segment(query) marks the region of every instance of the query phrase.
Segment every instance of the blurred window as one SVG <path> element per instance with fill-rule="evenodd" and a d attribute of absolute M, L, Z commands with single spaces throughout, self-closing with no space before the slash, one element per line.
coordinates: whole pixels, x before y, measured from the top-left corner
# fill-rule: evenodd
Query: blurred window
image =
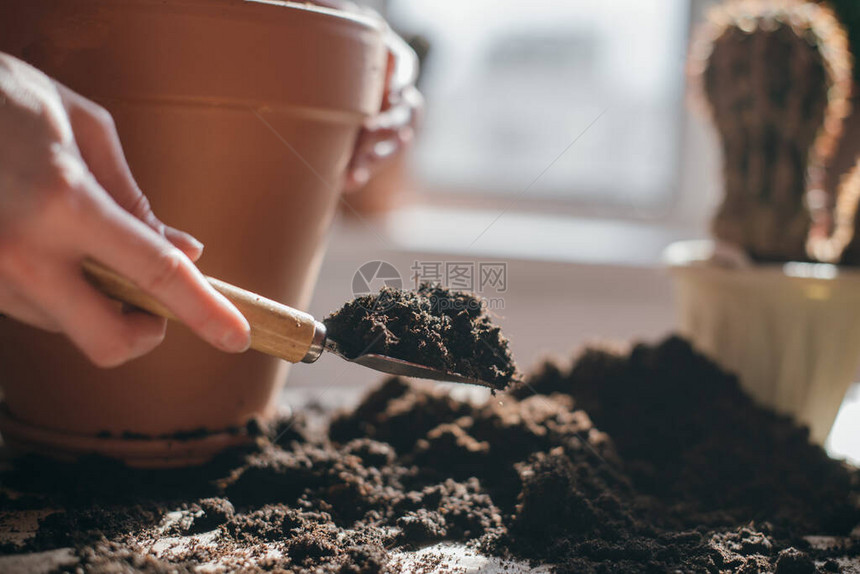
<path fill-rule="evenodd" d="M 514 0 L 387 0 L 386 13 L 393 26 L 405 35 L 420 34 L 431 43 L 421 86 L 427 98 L 427 116 L 412 160 L 422 187 L 426 192 L 503 197 L 518 194 L 534 183 L 527 195 L 532 201 L 651 211 L 672 204 L 677 185 L 689 0 L 552 0 L 525 2 Z"/>

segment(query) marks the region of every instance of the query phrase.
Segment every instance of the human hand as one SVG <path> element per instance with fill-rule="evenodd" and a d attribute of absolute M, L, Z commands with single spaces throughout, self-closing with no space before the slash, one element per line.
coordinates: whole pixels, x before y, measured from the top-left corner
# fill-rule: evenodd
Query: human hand
<path fill-rule="evenodd" d="M 202 338 L 224 351 L 241 352 L 248 348 L 250 327 L 245 319 L 231 303 L 212 288 L 192 262 L 200 256 L 203 246 L 196 239 L 159 221 L 135 182 L 126 162 L 112 118 L 103 108 L 57 83 L 24 62 L 0 52 L 0 313 L 51 332 L 63 332 L 95 364 L 104 367 L 116 366 L 153 350 L 165 336 L 166 321 L 139 311 L 124 309 L 87 284 L 80 265 L 85 257 L 93 257 L 133 281 L 164 304 Z"/>
<path fill-rule="evenodd" d="M 387 67 L 386 86 L 380 114 L 368 120 L 359 134 L 347 171 L 344 187 L 346 191 L 354 191 L 364 186 L 377 170 L 411 144 L 422 116 L 424 104 L 423 97 L 415 86 L 418 75 L 418 59 L 414 51 L 403 39 L 386 25 L 386 43 L 389 49 Z M 347 0 L 314 0 L 313 3 L 324 7 L 359 13 L 382 19 L 377 13 Z"/>
<path fill-rule="evenodd" d="M 366 122 L 359 134 L 348 168 L 344 187 L 347 192 L 357 190 L 364 186 L 377 171 L 411 144 L 422 116 L 424 105 L 423 97 L 415 86 L 418 72 L 418 61 L 415 52 L 401 37 L 389 29 L 387 39 L 389 49 L 385 92 L 380 113 Z"/>

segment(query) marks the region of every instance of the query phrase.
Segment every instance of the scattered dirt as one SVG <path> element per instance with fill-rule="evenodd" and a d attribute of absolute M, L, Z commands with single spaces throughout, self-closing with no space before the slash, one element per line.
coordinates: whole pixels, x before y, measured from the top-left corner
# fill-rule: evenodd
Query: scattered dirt
<path fill-rule="evenodd" d="M 618 455 L 625 463 L 624 472 L 642 493 L 657 497 L 681 511 L 676 513 L 677 526 L 724 525 L 744 519 L 794 525 L 799 532 L 847 533 L 858 521 L 858 511 L 844 499 L 853 489 L 857 476 L 829 458 L 822 449 L 809 443 L 807 429 L 796 426 L 790 420 L 758 407 L 743 393 L 735 378 L 714 367 L 706 358 L 692 351 L 685 339 L 671 338 L 657 346 L 638 345 L 625 355 L 594 348 L 586 350 L 568 371 L 551 364 L 510 393 L 521 399 L 535 394 L 563 393 L 574 398 L 577 407 L 586 411 L 597 428 L 611 436 Z"/>
<path fill-rule="evenodd" d="M 519 377 L 509 349 L 508 341 L 493 322 L 482 299 L 474 293 L 450 290 L 437 285 L 423 284 L 415 291 L 406 291 L 385 287 L 379 293 L 357 298 L 325 319 L 329 335 L 350 358 L 367 353 L 381 354 L 455 373 L 484 382 L 493 388 L 501 390 Z"/>
<path fill-rule="evenodd" d="M 102 460 L 67 466 L 30 459 L 0 478 L 6 489 L 26 495 L 3 500 L 3 508 L 65 508 L 45 518 L 26 551 L 72 546 L 84 570 L 96 572 L 183 572 L 205 563 L 229 570 L 366 573 L 399 571 L 391 552 L 447 540 L 464 542 L 483 552 L 554 564 L 557 572 L 832 572 L 860 552 L 860 544 L 848 535 L 859 520 L 857 471 L 830 459 L 789 421 L 753 405 L 734 380 L 691 349 L 685 341 L 673 337 L 656 346 L 637 346 L 628 352 L 589 349 L 569 368 L 550 363 L 528 377 L 522 385 L 481 405 L 455 400 L 438 388 L 391 378 L 372 391 L 356 409 L 334 416 L 327 436 L 312 438 L 298 429 L 292 439 L 275 444 L 262 440 L 254 452 L 230 452 L 206 467 L 184 471 L 133 472 Z M 844 536 L 843 543 L 815 547 L 805 535 Z M 430 552 L 421 571 L 436 571 L 440 559 Z"/>

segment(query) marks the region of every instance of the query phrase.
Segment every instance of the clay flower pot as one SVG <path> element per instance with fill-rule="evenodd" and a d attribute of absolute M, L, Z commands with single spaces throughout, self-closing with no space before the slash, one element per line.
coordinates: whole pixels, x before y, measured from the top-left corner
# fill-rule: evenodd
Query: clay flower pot
<path fill-rule="evenodd" d="M 715 251 L 715 243 L 708 241 L 688 241 L 674 244 L 667 248 L 665 258 L 674 275 L 681 332 L 698 348 L 727 370 L 738 375 L 741 386 L 758 403 L 793 417 L 800 423 L 809 427 L 811 441 L 824 444 L 860 361 L 860 270 L 817 263 L 752 264 L 735 255 L 728 259 Z"/>
<path fill-rule="evenodd" d="M 300 309 L 307 305 L 321 259 L 324 237 L 339 199 L 339 185 L 362 122 L 380 111 L 387 58 L 383 24 L 375 19 L 297 4 L 232 0 L 5 0 L 0 7 L 0 49 L 26 60 L 73 89 L 105 105 L 114 116 L 132 171 L 162 220 L 197 235 L 207 246 L 199 265 L 204 272 Z M 151 354 L 112 371 L 92 367 L 63 337 L 46 334 L 9 320 L 0 320 L 0 360 L 4 398 L 2 429 L 7 444 L 66 458 L 93 452 L 118 457 L 135 466 L 176 466 L 203 462 L 220 449 L 250 439 L 245 427 L 251 419 L 270 417 L 288 365 L 255 352 L 229 356 L 206 345 L 183 327 L 171 326 L 164 344 Z"/>

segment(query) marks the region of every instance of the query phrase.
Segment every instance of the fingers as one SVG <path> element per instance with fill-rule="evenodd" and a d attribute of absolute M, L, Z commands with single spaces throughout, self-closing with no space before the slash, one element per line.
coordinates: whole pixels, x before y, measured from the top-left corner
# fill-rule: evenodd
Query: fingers
<path fill-rule="evenodd" d="M 160 301 L 200 336 L 220 349 L 231 352 L 240 352 L 248 349 L 250 329 L 245 319 L 232 304 L 212 288 L 192 262 L 201 256 L 203 245 L 189 234 L 163 224 L 152 212 L 149 202 L 137 185 L 128 166 L 111 116 L 103 108 L 62 86 L 57 86 L 67 107 L 81 156 L 94 177 L 94 181 L 89 181 L 86 195 L 95 199 L 87 212 L 86 232 L 81 234 L 81 241 L 86 255 L 92 256 L 129 278 Z"/>
<path fill-rule="evenodd" d="M 150 352 L 163 341 L 168 320 L 143 313 L 123 313 L 121 307 L 95 291 L 76 270 L 69 268 L 62 278 L 63 290 L 47 294 L 41 302 L 45 309 L 54 316 L 62 329 L 77 347 L 97 366 L 108 368 L 117 366 Z"/>
<path fill-rule="evenodd" d="M 58 90 L 65 105 L 75 134 L 75 139 L 82 158 L 90 171 L 99 183 L 114 199 L 119 205 L 146 223 L 160 234 L 164 225 L 153 215 L 148 201 L 135 182 L 125 159 L 112 117 L 105 109 L 70 90 L 58 84 Z"/>
<path fill-rule="evenodd" d="M 382 113 L 363 129 L 359 135 L 348 170 L 344 187 L 347 192 L 363 187 L 377 170 L 411 143 L 414 138 L 415 130 L 420 122 L 423 108 L 423 99 L 419 92 L 413 88 L 406 90 L 396 98 L 396 105 Z"/>
<path fill-rule="evenodd" d="M 24 264 L 7 264 L 4 270 L 11 279 L 19 284 L 28 285 L 28 298 L 39 308 L 39 313 L 47 317 L 95 364 L 102 367 L 114 367 L 149 352 L 163 340 L 166 324 L 164 319 L 140 313 L 125 314 L 118 305 L 97 293 L 83 278 L 79 266 L 72 263 L 41 258 Z"/>
<path fill-rule="evenodd" d="M 124 312 L 121 306 L 99 293 L 82 278 L 81 261 L 89 255 L 102 260 L 145 287 L 193 327 L 225 350 L 240 350 L 248 347 L 248 323 L 229 302 L 212 290 L 188 257 L 198 257 L 203 246 L 186 234 L 165 226 L 156 218 L 129 171 L 111 117 L 98 106 L 47 79 L 24 77 L 14 69 L 0 72 L 0 100 L 13 98 L 4 117 L 7 148 L 18 151 L 0 173 L 0 238 L 0 313 L 48 330 L 64 332 L 96 365 L 113 366 L 152 350 L 164 338 L 165 320 L 138 312 Z"/>
<path fill-rule="evenodd" d="M 108 192 L 117 204 L 165 237 L 181 250 L 193 261 L 199 259 L 203 250 L 203 244 L 189 234 L 167 226 L 155 216 L 148 200 L 137 185 L 126 160 L 114 122 L 109 112 L 97 104 L 83 97 L 58 83 L 57 87 L 68 113 L 80 154 L 90 171 L 104 190 Z"/>
<path fill-rule="evenodd" d="M 398 153 L 403 145 L 400 139 L 399 131 L 394 129 L 382 129 L 374 131 L 363 129 L 360 133 L 348 169 L 344 189 L 348 193 L 364 186 L 378 169 L 389 159 Z"/>
<path fill-rule="evenodd" d="M 170 226 L 164 225 L 163 232 L 164 237 L 180 250 L 195 263 L 202 255 L 204 249 L 204 245 L 192 235 L 177 229 Z"/>
<path fill-rule="evenodd" d="M 51 332 L 59 332 L 60 328 L 56 321 L 41 310 L 25 297 L 7 285 L 0 283 L 0 314 L 10 317 L 29 325 Z"/>
<path fill-rule="evenodd" d="M 95 291 L 76 270 L 70 269 L 64 280 L 64 288 L 59 297 L 42 301 L 46 309 L 54 315 L 63 330 L 94 364 L 105 368 L 114 367 L 141 356 L 151 351 L 163 341 L 166 330 L 166 319 L 139 312 L 125 313 L 121 307 Z"/>
<path fill-rule="evenodd" d="M 86 253 L 125 276 L 162 303 L 204 340 L 225 351 L 240 352 L 247 350 L 250 343 L 250 328 L 244 316 L 225 298 L 212 287 L 187 256 L 157 233 L 110 201 L 96 203 L 87 223 L 88 232 L 82 243 Z M 91 191 L 96 195 L 100 193 L 97 189 Z"/>
<path fill-rule="evenodd" d="M 42 227 L 26 228 L 30 236 L 6 237 L 0 246 L 0 312 L 35 326 L 65 333 L 76 346 L 98 366 L 111 367 L 147 353 L 160 343 L 164 336 L 166 320 L 138 312 L 123 312 L 120 306 L 98 292 L 82 278 L 81 261 L 87 254 L 101 259 L 148 290 L 208 340 L 224 350 L 239 351 L 248 348 L 249 328 L 244 318 L 229 302 L 212 289 L 185 255 L 152 229 L 115 204 L 90 175 L 62 194 L 46 211 Z M 143 253 L 148 253 L 148 261 L 142 258 Z"/>
<path fill-rule="evenodd" d="M 387 82 L 389 98 L 397 96 L 410 89 L 414 90 L 419 74 L 419 59 L 417 54 L 407 42 L 389 27 L 385 36 L 385 41 L 389 49 L 389 55 L 387 75 Z"/>

